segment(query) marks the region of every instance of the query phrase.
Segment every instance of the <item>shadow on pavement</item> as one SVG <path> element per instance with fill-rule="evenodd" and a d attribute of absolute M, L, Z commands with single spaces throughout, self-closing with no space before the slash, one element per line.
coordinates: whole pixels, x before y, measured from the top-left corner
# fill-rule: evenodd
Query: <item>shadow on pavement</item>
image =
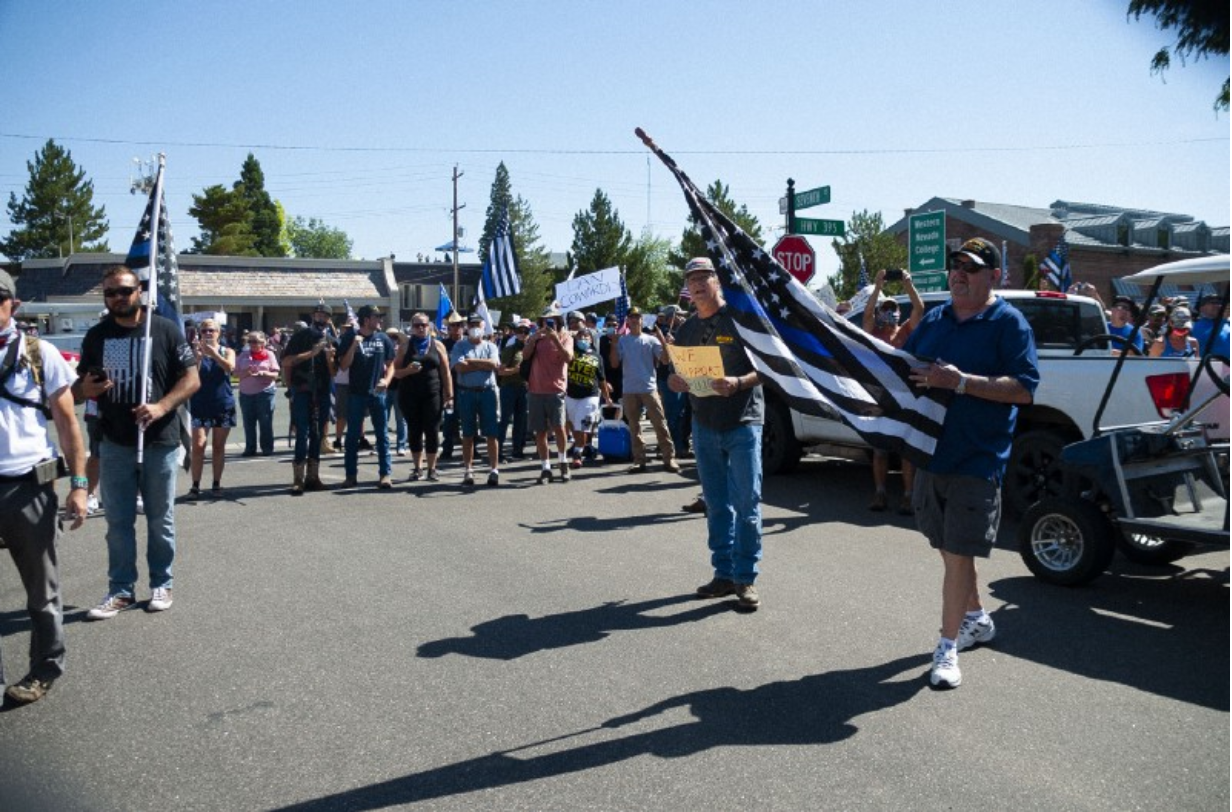
<path fill-rule="evenodd" d="M 518 526 L 534 534 L 551 533 L 566 531 L 588 533 L 602 533 L 648 526 L 669 524 L 689 520 L 693 516 L 682 511 L 677 513 L 658 513 L 601 518 L 589 516 L 560 518 L 549 520 L 535 524 L 519 523 Z"/>
<path fill-rule="evenodd" d="M 472 636 L 442 639 L 421 644 L 416 651 L 421 658 L 436 658 L 450 653 L 489 659 L 511 660 L 540 651 L 590 643 L 604 639 L 613 631 L 663 628 L 700 620 L 732 608 L 733 602 L 709 601 L 685 612 L 663 616 L 645 614 L 656 609 L 698 601 L 695 595 L 683 595 L 632 603 L 623 601 L 609 602 L 593 608 L 532 618 L 525 614 L 509 615 L 471 627 Z"/>
<path fill-rule="evenodd" d="M 598 768 L 643 755 L 671 758 L 687 757 L 716 747 L 758 745 L 827 745 L 848 739 L 860 730 L 851 720 L 862 715 L 890 708 L 909 700 L 927 684 L 924 673 L 899 682 L 890 679 L 929 664 L 929 657 L 918 654 L 877 666 L 812 675 L 793 681 L 774 682 L 749 690 L 725 687 L 682 694 L 592 728 L 282 808 L 299 812 L 376 809 L 528 782 Z M 679 707 L 688 707 L 695 719 L 685 723 L 560 750 L 560 743 L 578 737 L 606 733 Z M 551 745 L 553 752 L 525 757 L 513 754 Z"/>
<path fill-rule="evenodd" d="M 1007 605 L 993 612 L 999 632 L 992 646 L 1004 653 L 1064 671 L 1132 687 L 1147 692 L 1225 712 L 1229 711 L 1229 614 L 1228 573 L 1200 570 L 1169 577 L 1145 577 L 1123 572 L 1107 573 L 1087 587 L 1069 588 L 1049 585 L 1029 576 L 1002 579 L 989 584 L 990 594 Z"/>

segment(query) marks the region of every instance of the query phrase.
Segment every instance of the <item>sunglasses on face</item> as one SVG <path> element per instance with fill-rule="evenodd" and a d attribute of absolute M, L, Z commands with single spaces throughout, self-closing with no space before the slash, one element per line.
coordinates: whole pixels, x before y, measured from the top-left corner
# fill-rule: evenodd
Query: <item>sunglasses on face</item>
<path fill-rule="evenodd" d="M 214 328 L 202 328 L 198 331 L 203 334 L 212 334 L 219 332 Z"/>
<path fill-rule="evenodd" d="M 413 323 L 412 326 L 413 329 L 423 329 L 428 327 L 428 323 Z"/>
<path fill-rule="evenodd" d="M 952 264 L 951 269 L 953 271 L 960 271 L 968 274 L 977 273 L 985 269 L 985 267 L 976 264 L 970 261 L 959 261 Z"/>
<path fill-rule="evenodd" d="M 105 298 L 126 297 L 130 296 L 139 289 L 134 286 L 121 286 L 117 287 L 104 289 L 103 294 Z"/>

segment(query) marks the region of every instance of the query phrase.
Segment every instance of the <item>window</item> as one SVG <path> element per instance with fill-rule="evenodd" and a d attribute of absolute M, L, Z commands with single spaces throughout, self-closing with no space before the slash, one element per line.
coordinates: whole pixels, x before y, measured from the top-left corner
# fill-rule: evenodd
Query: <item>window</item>
<path fill-rule="evenodd" d="M 1128 224 L 1124 223 L 1117 224 L 1117 232 L 1116 243 L 1122 246 L 1130 246 L 1130 228 Z"/>
<path fill-rule="evenodd" d="M 1162 227 L 1157 229 L 1156 235 L 1157 239 L 1157 247 L 1164 249 L 1170 248 L 1170 230 L 1166 227 Z"/>
<path fill-rule="evenodd" d="M 426 295 L 425 285 L 403 284 L 401 287 L 401 308 L 405 310 L 418 310 L 426 307 L 425 299 Z"/>

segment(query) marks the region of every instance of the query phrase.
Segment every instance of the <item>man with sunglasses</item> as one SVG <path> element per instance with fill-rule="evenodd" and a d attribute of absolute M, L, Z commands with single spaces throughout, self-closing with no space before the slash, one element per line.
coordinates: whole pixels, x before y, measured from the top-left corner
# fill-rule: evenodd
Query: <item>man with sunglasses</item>
<path fill-rule="evenodd" d="M 911 501 L 918 527 L 941 556 L 944 566 L 941 638 L 935 651 L 930 680 L 934 687 L 955 688 L 963 681 L 958 664 L 958 651 L 993 640 L 996 628 L 980 602 L 975 559 L 990 556 L 1001 517 L 1001 484 L 1010 453 L 1018 406 L 1030 404 L 1040 379 L 1032 330 L 1021 313 L 993 293 L 1001 255 L 990 241 L 973 237 L 951 254 L 948 281 L 952 300 L 924 315 L 903 349 L 929 362 L 909 373 L 914 384 L 924 389 L 953 390 L 936 450 L 928 464 L 917 472 Z"/>
<path fill-rule="evenodd" d="M 181 429 L 177 410 L 201 386 L 194 352 L 175 322 L 147 312 L 141 301 L 141 287 L 135 272 L 122 264 L 105 270 L 103 282 L 105 305 L 110 317 L 96 324 L 85 334 L 73 393 L 78 403 L 90 397 L 98 401 L 104 507 L 107 524 L 109 587 L 105 599 L 86 614 L 89 620 L 105 620 L 134 605 L 137 574 L 137 541 L 135 527 L 138 495 L 143 499 L 147 528 L 147 557 L 151 595 L 147 608 L 151 613 L 168 609 L 172 603 L 172 570 L 176 548 L 174 513 Z M 143 397 L 143 370 L 146 318 L 151 318 L 149 335 L 151 344 L 148 398 Z M 144 431 L 144 461 L 138 466 L 136 448 L 139 432 Z"/>

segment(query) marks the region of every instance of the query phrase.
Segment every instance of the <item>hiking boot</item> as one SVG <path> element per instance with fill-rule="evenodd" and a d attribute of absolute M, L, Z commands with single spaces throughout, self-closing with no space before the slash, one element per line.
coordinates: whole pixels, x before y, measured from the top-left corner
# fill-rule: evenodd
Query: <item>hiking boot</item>
<path fill-rule="evenodd" d="M 373 450 L 373 445 L 365 436 L 361 436 L 358 443 L 358 449 L 362 451 L 369 451 Z"/>
<path fill-rule="evenodd" d="M 303 490 L 316 492 L 326 490 L 326 487 L 320 478 L 319 474 L 320 460 L 311 460 L 307 462 L 307 471 L 303 486 Z"/>
<path fill-rule="evenodd" d="M 320 444 L 320 453 L 326 454 L 333 453 L 336 449 L 333 443 L 327 439 L 323 439 Z"/>
<path fill-rule="evenodd" d="M 552 473 L 550 468 L 543 468 L 537 481 L 537 484 L 551 483 L 552 479 Z"/>
<path fill-rule="evenodd" d="M 346 477 L 340 486 L 345 489 L 358 487 L 358 482 L 356 478 L 352 477 Z"/>
<path fill-rule="evenodd" d="M 377 489 L 387 490 L 392 489 L 393 485 L 390 475 L 384 475 L 379 478 Z"/>
<path fill-rule="evenodd" d="M 739 608 L 751 611 L 757 610 L 760 605 L 760 599 L 754 584 L 736 584 L 735 591 Z"/>
<path fill-rule="evenodd" d="M 293 484 L 291 490 L 292 496 L 298 496 L 302 495 L 305 485 L 305 463 L 293 463 Z"/>
<path fill-rule="evenodd" d="M 90 620 L 102 620 L 109 619 L 117 615 L 120 611 L 130 608 L 134 603 L 134 597 L 116 594 L 110 594 L 97 606 L 88 611 L 86 617 Z"/>
<path fill-rule="evenodd" d="M 961 624 L 956 640 L 956 648 L 960 651 L 966 650 L 976 645 L 989 642 L 994 639 L 996 631 L 994 622 L 990 616 L 985 615 L 979 621 L 966 616 Z"/>
<path fill-rule="evenodd" d="M 488 476 L 487 481 L 487 485 L 493 487 L 499 486 L 499 473 L 496 471 L 491 471 Z"/>
<path fill-rule="evenodd" d="M 561 482 L 566 482 L 571 480 L 571 471 L 569 463 L 563 462 L 559 464 Z"/>
<path fill-rule="evenodd" d="M 153 612 L 165 611 L 171 607 L 173 602 L 171 588 L 165 587 L 153 588 L 151 598 L 148 604 L 148 611 Z"/>
<path fill-rule="evenodd" d="M 868 506 L 868 510 L 876 512 L 884 512 L 887 508 L 887 494 L 883 491 L 877 491 Z"/>
<path fill-rule="evenodd" d="M 708 583 L 697 588 L 696 592 L 698 596 L 705 598 L 717 598 L 736 593 L 736 585 L 732 580 L 716 577 Z"/>
<path fill-rule="evenodd" d="M 8 688 L 6 694 L 12 701 L 23 704 L 28 704 L 38 701 L 50 690 L 53 684 L 54 680 L 42 680 L 28 674 L 18 683 Z"/>
<path fill-rule="evenodd" d="M 958 652 L 957 647 L 947 647 L 942 644 L 938 644 L 933 656 L 933 664 L 930 675 L 930 682 L 934 687 L 945 688 L 956 688 L 961 684 L 962 678 L 958 663 Z"/>
<path fill-rule="evenodd" d="M 462 482 L 462 486 L 474 486 L 475 482 L 474 475 L 472 471 L 468 470 L 464 475 Z"/>

